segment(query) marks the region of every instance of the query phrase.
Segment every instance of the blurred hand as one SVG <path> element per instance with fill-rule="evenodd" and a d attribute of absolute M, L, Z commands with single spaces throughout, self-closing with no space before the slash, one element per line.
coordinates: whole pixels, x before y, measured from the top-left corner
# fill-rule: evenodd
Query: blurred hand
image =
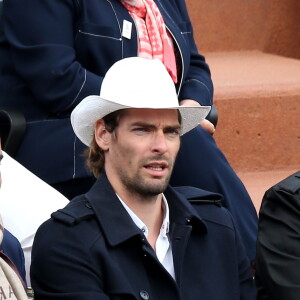
<path fill-rule="evenodd" d="M 209 133 L 212 135 L 214 134 L 215 130 L 215 126 L 209 121 L 205 119 L 199 124 L 199 125 Z M 181 101 L 180 102 L 180 106 L 201 106 L 197 101 L 189 99 L 185 99 Z"/>
<path fill-rule="evenodd" d="M 201 125 L 202 127 L 203 128 L 209 133 L 212 135 L 214 134 L 215 130 L 215 126 L 209 121 L 205 119 L 200 123 L 200 127 Z"/>

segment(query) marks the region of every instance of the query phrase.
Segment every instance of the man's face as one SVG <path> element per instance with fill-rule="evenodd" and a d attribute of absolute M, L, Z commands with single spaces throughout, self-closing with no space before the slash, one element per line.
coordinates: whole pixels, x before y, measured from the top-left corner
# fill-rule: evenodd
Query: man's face
<path fill-rule="evenodd" d="M 132 193 L 136 193 L 143 196 L 151 196 L 160 194 L 164 191 L 169 181 L 180 145 L 180 124 L 178 118 L 178 110 L 130 109 L 126 109 L 122 114 L 119 124 L 114 132 L 109 134 L 110 140 L 105 158 L 105 169 L 109 179 L 117 193 L 119 188 L 124 189 Z"/>

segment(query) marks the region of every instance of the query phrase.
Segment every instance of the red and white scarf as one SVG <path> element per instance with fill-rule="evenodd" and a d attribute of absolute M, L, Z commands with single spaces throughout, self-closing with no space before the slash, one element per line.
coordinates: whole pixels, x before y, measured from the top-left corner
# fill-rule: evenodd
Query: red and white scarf
<path fill-rule="evenodd" d="M 166 29 L 164 21 L 157 6 L 153 0 L 119 0 L 127 9 L 135 22 L 137 28 L 139 45 L 138 56 L 143 58 L 152 59 L 156 58 L 161 60 L 175 83 L 177 83 L 177 73 L 176 60 L 174 52 L 174 47 L 171 36 L 169 34 Z"/>

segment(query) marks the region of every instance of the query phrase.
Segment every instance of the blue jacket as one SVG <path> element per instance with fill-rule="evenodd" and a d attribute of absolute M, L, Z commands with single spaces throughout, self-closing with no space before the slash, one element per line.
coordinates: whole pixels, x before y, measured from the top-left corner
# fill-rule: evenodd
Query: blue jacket
<path fill-rule="evenodd" d="M 128 12 L 118 0 L 21 0 L 3 0 L 3 20 L 1 27 L 3 34 L 0 38 L 0 107 L 14 108 L 22 110 L 28 123 L 25 139 L 16 158 L 22 164 L 50 184 L 88 176 L 81 155 L 85 146 L 75 136 L 71 128 L 69 117 L 72 110 L 84 97 L 93 94 L 99 94 L 104 74 L 113 63 L 123 58 L 137 55 L 137 34 L 134 22 Z M 198 54 L 193 37 L 191 25 L 184 0 L 155 0 L 162 14 L 169 31 L 174 38 L 178 54 L 179 68 L 179 82 L 176 88 L 180 94 L 180 99 L 187 98 L 195 99 L 205 105 L 211 105 L 213 89 L 209 70 L 202 56 Z M 128 20 L 133 24 L 131 40 L 122 37 L 123 20 Z"/>
<path fill-rule="evenodd" d="M 256 296 L 252 273 L 249 266 L 249 262 L 230 214 L 226 209 L 220 206 L 220 195 L 209 193 L 195 188 L 183 187 L 174 189 L 169 187 L 165 193 L 170 211 L 170 239 L 172 246 L 176 282 L 159 262 L 153 250 L 144 237 L 143 233 L 134 223 L 118 199 L 106 177 L 103 173 L 89 192 L 72 200 L 65 208 L 52 214 L 52 218 L 43 224 L 37 232 L 32 251 L 31 278 L 36 300 L 112 300 L 121 299 L 190 300 L 194 299 L 211 300 L 255 300 Z M 191 201 L 192 205 L 186 199 Z"/>
<path fill-rule="evenodd" d="M 0 246 L 0 251 L 3 251 L 4 254 L 7 255 L 16 267 L 18 271 L 24 282 L 26 282 L 26 281 L 25 260 L 23 251 L 21 247 L 20 243 L 15 236 L 12 235 L 8 230 L 4 229 L 3 241 L 2 242 Z"/>

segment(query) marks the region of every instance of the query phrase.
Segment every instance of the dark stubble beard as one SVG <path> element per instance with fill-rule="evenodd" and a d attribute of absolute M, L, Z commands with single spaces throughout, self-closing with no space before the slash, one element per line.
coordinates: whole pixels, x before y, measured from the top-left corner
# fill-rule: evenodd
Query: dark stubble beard
<path fill-rule="evenodd" d="M 162 181 L 157 179 L 157 183 L 153 182 L 155 179 L 152 180 L 152 182 L 148 182 L 148 181 L 144 179 L 144 177 L 137 174 L 137 176 L 133 177 L 128 177 L 126 173 L 121 171 L 120 174 L 120 178 L 123 184 L 130 193 L 135 194 L 141 196 L 146 199 L 147 198 L 159 195 L 165 191 L 169 183 L 172 172 Z M 172 171 L 173 167 L 173 164 L 169 165 L 169 167 Z"/>
<path fill-rule="evenodd" d="M 126 189 L 132 193 L 137 194 L 146 198 L 148 197 L 152 197 L 164 192 L 168 185 L 170 178 L 170 176 L 163 181 L 164 182 L 152 183 L 146 182 L 144 179 L 139 176 L 137 176 L 133 178 L 124 178 L 122 179 L 123 183 L 126 187 Z"/>

